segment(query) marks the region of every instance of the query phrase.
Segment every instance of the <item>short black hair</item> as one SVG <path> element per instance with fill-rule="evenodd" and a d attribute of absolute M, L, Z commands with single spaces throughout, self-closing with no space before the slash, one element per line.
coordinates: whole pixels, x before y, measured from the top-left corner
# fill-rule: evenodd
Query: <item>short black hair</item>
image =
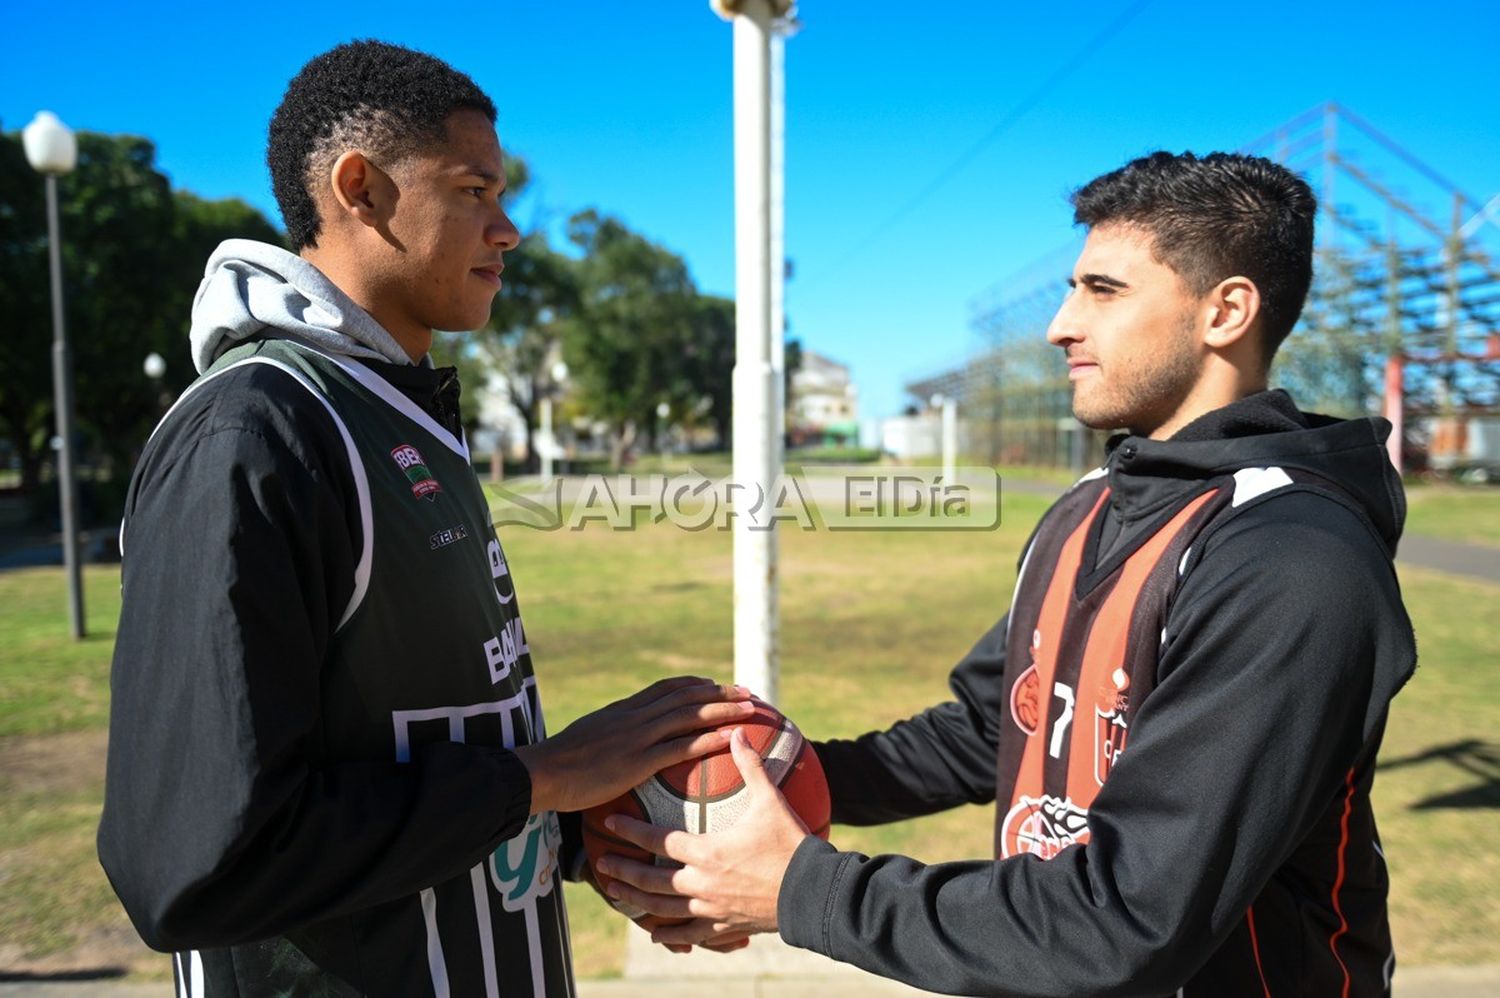
<path fill-rule="evenodd" d="M 1075 221 L 1092 229 L 1105 224 L 1130 224 L 1151 233 L 1155 258 L 1177 272 L 1196 295 L 1203 295 L 1227 277 L 1244 276 L 1254 282 L 1261 296 L 1263 362 L 1267 365 L 1300 316 L 1312 279 L 1316 198 L 1306 182 L 1284 166 L 1261 157 L 1229 153 L 1211 153 L 1200 158 L 1187 151 L 1179 155 L 1158 151 L 1137 159 L 1080 187 L 1071 197 Z"/>
<path fill-rule="evenodd" d="M 494 104 L 470 77 L 431 55 L 376 40 L 360 40 L 342 44 L 308 62 L 292 80 L 270 123 L 267 156 L 274 193 L 295 249 L 316 245 L 321 223 L 311 186 L 347 148 L 356 147 L 389 164 L 426 143 L 443 140 L 448 116 L 461 109 L 478 110 L 493 124 L 497 115 Z"/>

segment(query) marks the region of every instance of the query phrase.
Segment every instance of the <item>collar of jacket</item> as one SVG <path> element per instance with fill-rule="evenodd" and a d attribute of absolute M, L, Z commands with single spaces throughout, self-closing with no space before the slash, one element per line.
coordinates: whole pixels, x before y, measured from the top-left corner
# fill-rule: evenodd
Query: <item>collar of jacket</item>
<path fill-rule="evenodd" d="M 1399 480 L 1386 455 L 1384 443 L 1392 427 L 1380 418 L 1341 419 L 1300 411 L 1286 391 L 1275 389 L 1245 397 L 1197 419 L 1164 442 L 1126 434 L 1111 439 L 1106 463 L 1114 511 L 1126 525 L 1152 516 L 1198 489 L 1207 481 L 1246 468 L 1274 466 L 1299 468 L 1337 483 L 1360 503 L 1382 536 L 1393 546 L 1400 533 L 1406 507 Z"/>
<path fill-rule="evenodd" d="M 460 435 L 461 419 L 460 402 L 461 386 L 456 367 L 433 367 L 429 354 L 421 364 L 395 364 L 362 357 L 356 359 L 384 379 L 456 437 Z"/>

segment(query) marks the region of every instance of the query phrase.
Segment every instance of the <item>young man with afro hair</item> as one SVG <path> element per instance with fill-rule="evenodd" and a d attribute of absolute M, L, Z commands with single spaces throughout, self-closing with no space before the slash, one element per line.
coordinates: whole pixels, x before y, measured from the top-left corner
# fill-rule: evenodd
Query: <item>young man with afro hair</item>
<path fill-rule="evenodd" d="M 665 680 L 581 719 L 549 739 L 512 575 L 469 460 L 454 369 L 434 367 L 428 355 L 434 329 L 469 330 L 484 324 L 518 234 L 501 204 L 506 178 L 492 101 L 466 76 L 428 54 L 366 40 L 315 57 L 292 81 L 271 123 L 268 161 L 293 251 L 232 239 L 213 253 L 194 303 L 188 344 L 201 377 L 179 398 L 146 445 L 130 487 L 122 531 L 123 605 L 113 666 L 110 747 L 98 853 L 114 887 L 146 943 L 172 954 L 179 995 L 564 996 L 574 994 L 559 873 L 579 870 L 578 810 L 612 799 L 663 767 L 724 745 L 723 725 L 750 712 L 746 691 L 687 676 Z"/>

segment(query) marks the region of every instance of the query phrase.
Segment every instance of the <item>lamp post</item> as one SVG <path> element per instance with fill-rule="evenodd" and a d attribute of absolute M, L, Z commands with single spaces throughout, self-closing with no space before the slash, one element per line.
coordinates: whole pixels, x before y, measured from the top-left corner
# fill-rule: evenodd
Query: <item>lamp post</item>
<path fill-rule="evenodd" d="M 929 401 L 932 407 L 941 411 L 941 435 L 942 477 L 945 484 L 953 484 L 956 472 L 957 428 L 956 398 L 939 393 L 932 396 Z"/>
<path fill-rule="evenodd" d="M 661 400 L 656 407 L 655 411 L 658 418 L 658 426 L 659 446 L 662 464 L 662 470 L 665 475 L 669 449 L 668 438 L 668 423 L 671 413 L 671 407 L 669 403 Z"/>
<path fill-rule="evenodd" d="M 77 487 L 74 473 L 73 434 L 72 364 L 64 317 L 57 190 L 57 177 L 71 172 L 76 167 L 77 155 L 76 137 L 53 113 L 41 110 L 23 130 L 23 144 L 28 161 L 45 179 L 54 335 L 53 350 L 54 393 L 58 442 L 59 496 L 64 542 L 64 561 L 69 587 L 69 604 L 72 635 L 77 640 L 84 636 L 84 611 L 77 517 Z"/>
<path fill-rule="evenodd" d="M 553 463 L 558 451 L 553 428 L 553 396 L 568 378 L 568 368 L 565 362 L 559 360 L 550 367 L 551 381 L 540 402 L 540 428 L 541 476 L 543 481 L 550 481 L 553 476 Z"/>
<path fill-rule="evenodd" d="M 145 356 L 142 367 L 143 372 L 150 381 L 156 396 L 156 404 L 159 417 L 169 406 L 170 399 L 163 386 L 163 381 L 166 371 L 166 362 L 162 355 L 154 351 Z"/>

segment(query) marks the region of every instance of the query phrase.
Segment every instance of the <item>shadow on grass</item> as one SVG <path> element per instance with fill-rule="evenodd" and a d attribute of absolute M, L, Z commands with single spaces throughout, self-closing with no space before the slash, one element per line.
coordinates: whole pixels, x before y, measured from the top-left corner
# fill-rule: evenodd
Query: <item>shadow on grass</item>
<path fill-rule="evenodd" d="M 110 966 L 95 968 L 74 969 L 51 972 L 8 971 L 0 969 L 0 983 L 43 982 L 77 982 L 121 979 L 127 975 L 128 969 L 121 967 Z"/>
<path fill-rule="evenodd" d="M 1481 779 L 1479 784 L 1459 790 L 1442 793 L 1408 805 L 1410 810 L 1423 810 L 1445 808 L 1500 808 L 1500 746 L 1475 739 L 1468 739 L 1435 747 L 1405 757 L 1380 761 L 1376 769 L 1383 772 L 1410 766 L 1438 762 L 1445 763 Z"/>

